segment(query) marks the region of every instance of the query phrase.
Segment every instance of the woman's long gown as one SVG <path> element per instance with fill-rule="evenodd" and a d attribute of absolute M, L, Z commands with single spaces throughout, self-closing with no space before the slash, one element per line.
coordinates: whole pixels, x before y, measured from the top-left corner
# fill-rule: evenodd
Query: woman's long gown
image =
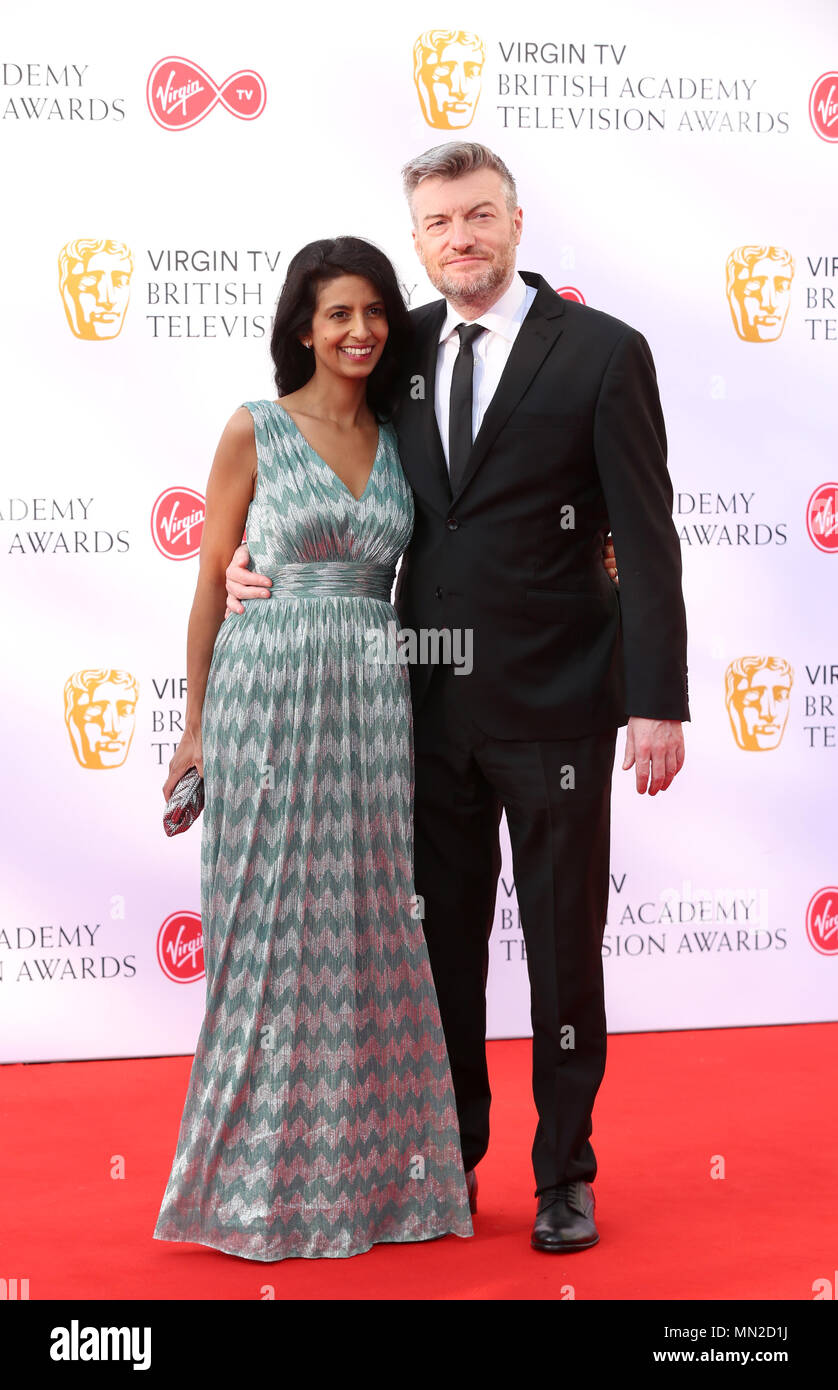
<path fill-rule="evenodd" d="M 162 1240 L 196 1242 L 251 1259 L 269 1261 L 291 1256 L 350 1256 L 375 1244 L 472 1234 L 451 1078 L 412 874 L 412 726 L 407 667 L 392 659 L 397 620 L 389 600 L 396 563 L 413 530 L 413 496 L 401 470 L 393 426 L 381 425 L 374 469 L 359 501 L 310 445 L 281 404 L 265 400 L 246 403 L 254 418 L 259 473 L 245 528 L 254 569 L 274 579 L 270 598 L 252 600 L 223 622 L 215 642 L 202 717 L 206 803 L 202 819 L 201 897 L 206 975 L 206 1011 L 196 1048 L 173 1165 L 153 1236 Z M 390 638 L 390 660 L 376 660 L 375 633 Z"/>

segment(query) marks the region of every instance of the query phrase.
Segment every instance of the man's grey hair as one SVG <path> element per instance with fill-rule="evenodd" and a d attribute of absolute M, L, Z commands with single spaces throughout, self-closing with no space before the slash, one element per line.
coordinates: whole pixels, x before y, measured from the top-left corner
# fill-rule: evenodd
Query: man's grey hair
<path fill-rule="evenodd" d="M 416 219 L 413 207 L 412 193 L 425 178 L 437 176 L 447 179 L 453 179 L 477 169 L 485 168 L 497 172 L 502 178 L 506 205 L 510 215 L 514 213 L 518 205 L 515 180 L 504 162 L 486 146 L 477 143 L 456 141 L 435 146 L 406 163 L 402 169 L 403 188 L 409 204 L 414 224 Z"/>

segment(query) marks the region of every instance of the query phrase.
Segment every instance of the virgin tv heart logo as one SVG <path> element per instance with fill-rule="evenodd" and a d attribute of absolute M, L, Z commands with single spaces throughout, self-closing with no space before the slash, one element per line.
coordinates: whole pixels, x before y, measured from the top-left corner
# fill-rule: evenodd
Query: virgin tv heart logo
<path fill-rule="evenodd" d="M 167 977 L 175 983 L 193 983 L 205 977 L 204 949 L 200 914 L 190 910 L 183 910 L 170 914 L 160 927 L 157 940 L 157 957 L 160 968 Z"/>
<path fill-rule="evenodd" d="M 834 956 L 838 955 L 838 888 L 834 886 L 820 889 L 808 903 L 806 922 L 807 933 L 810 943 L 819 954 Z"/>
<path fill-rule="evenodd" d="M 838 553 L 838 483 L 831 482 L 820 485 L 812 494 L 808 502 L 806 518 L 809 536 L 816 548 L 825 553 Z"/>
<path fill-rule="evenodd" d="M 186 487 L 171 487 L 160 494 L 153 506 L 151 521 L 152 537 L 157 548 L 167 559 L 178 560 L 189 559 L 199 554 L 206 509 L 205 499 L 202 494 Z"/>
<path fill-rule="evenodd" d="M 817 135 L 822 139 L 831 143 L 838 143 L 838 71 L 833 70 L 820 75 L 810 91 L 809 110 L 811 123 Z"/>
<path fill-rule="evenodd" d="M 171 131 L 183 130 L 195 125 L 220 103 L 233 115 L 242 120 L 253 120 L 263 112 L 266 101 L 266 86 L 260 75 L 253 70 L 244 69 L 232 74 L 219 86 L 199 65 L 180 57 L 167 57 L 156 63 L 149 76 L 147 86 L 147 102 L 151 115 L 160 126 Z"/>

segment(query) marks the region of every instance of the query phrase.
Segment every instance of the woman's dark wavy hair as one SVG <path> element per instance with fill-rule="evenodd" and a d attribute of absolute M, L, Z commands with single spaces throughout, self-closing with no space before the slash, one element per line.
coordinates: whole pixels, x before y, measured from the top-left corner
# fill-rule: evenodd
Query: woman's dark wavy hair
<path fill-rule="evenodd" d="M 320 286 L 342 275 L 353 275 L 365 278 L 375 286 L 383 302 L 388 325 L 388 337 L 381 357 L 367 380 L 367 401 L 378 419 L 388 419 L 395 405 L 397 380 L 410 335 L 410 322 L 406 305 L 394 268 L 382 251 L 371 243 L 352 235 L 310 242 L 296 253 L 289 264 L 284 284 L 278 300 L 271 335 L 271 354 L 275 369 L 274 380 L 280 397 L 298 389 L 313 376 L 315 365 L 314 353 L 299 342 L 299 335 L 310 329 Z"/>

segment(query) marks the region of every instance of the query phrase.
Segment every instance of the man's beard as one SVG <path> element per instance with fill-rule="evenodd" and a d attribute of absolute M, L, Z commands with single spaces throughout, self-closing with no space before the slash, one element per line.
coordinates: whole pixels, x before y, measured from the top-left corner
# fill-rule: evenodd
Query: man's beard
<path fill-rule="evenodd" d="M 428 273 L 433 285 L 444 297 L 466 305 L 482 302 L 489 295 L 505 283 L 515 262 L 515 244 L 511 243 L 503 259 L 488 263 L 483 269 L 475 270 L 468 278 L 458 279 L 446 274 L 444 268 L 434 276 Z"/>

